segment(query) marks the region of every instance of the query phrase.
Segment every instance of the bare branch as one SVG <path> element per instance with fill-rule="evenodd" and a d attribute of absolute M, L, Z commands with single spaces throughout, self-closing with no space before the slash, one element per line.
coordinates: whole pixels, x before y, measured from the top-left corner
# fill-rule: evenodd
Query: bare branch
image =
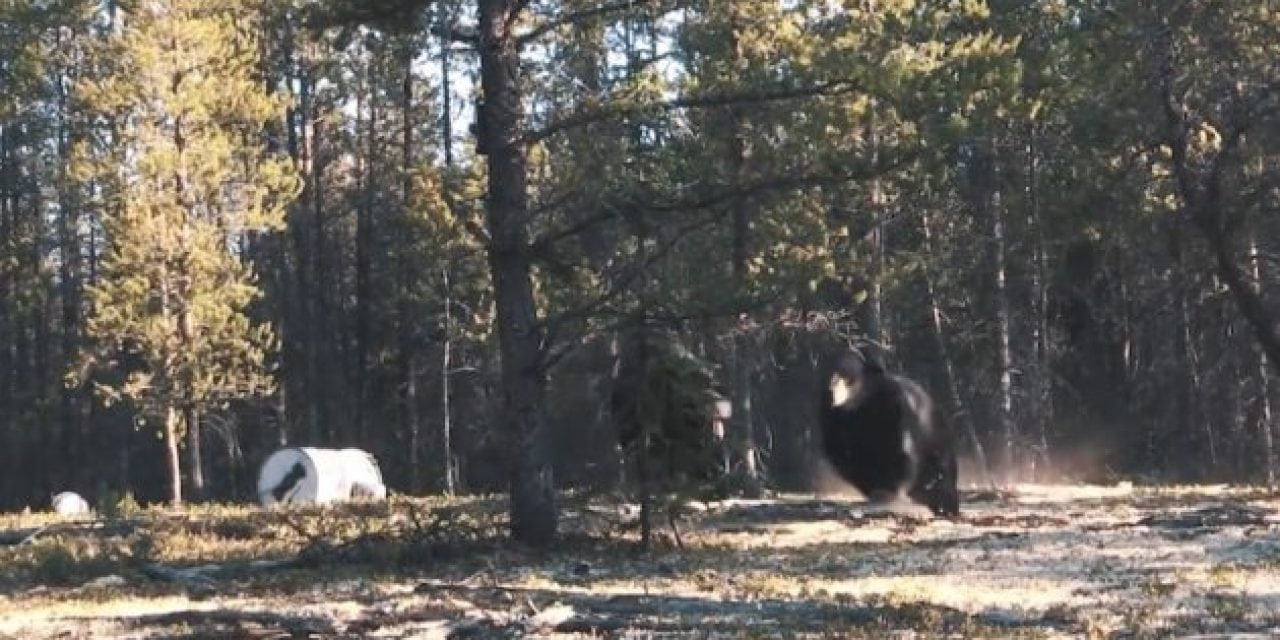
<path fill-rule="evenodd" d="M 739 185 L 720 185 L 697 194 L 660 201 L 655 198 L 648 199 L 644 202 L 633 202 L 625 206 L 640 212 L 661 213 L 684 212 L 711 208 L 728 203 L 736 199 L 772 193 L 837 184 L 851 181 L 869 179 L 890 173 L 913 161 L 917 154 L 911 151 L 896 158 L 890 158 L 874 165 L 841 171 L 827 171 L 785 176 L 775 176 Z M 545 252 L 554 245 L 589 230 L 597 225 L 619 218 L 618 207 L 608 207 L 559 229 L 551 230 L 530 242 L 531 250 L 537 253 Z"/>
<path fill-rule="evenodd" d="M 600 5 L 564 14 L 551 18 L 517 38 L 517 46 L 523 46 L 561 27 L 578 23 L 589 19 L 606 16 L 612 13 L 640 8 L 647 8 L 656 9 L 661 12 L 673 10 L 679 6 L 679 2 L 656 2 L 652 0 L 617 0 Z"/>
<path fill-rule="evenodd" d="M 736 185 L 724 185 L 709 192 L 685 199 L 678 199 L 650 204 L 646 208 L 651 211 L 687 211 L 718 206 L 736 199 L 747 198 L 763 194 L 815 187 L 835 185 L 851 181 L 870 179 L 893 172 L 916 158 L 918 153 L 910 150 L 899 156 L 886 159 L 871 165 L 842 170 L 823 171 L 796 175 L 774 176 L 762 180 Z"/>
<path fill-rule="evenodd" d="M 612 102 L 602 106 L 579 110 L 526 135 L 526 143 L 535 143 L 567 130 L 619 117 L 653 111 L 671 111 L 688 108 L 709 108 L 734 105 L 756 104 L 814 97 L 842 95 L 856 92 L 863 89 L 860 84 L 850 79 L 821 81 L 799 86 L 776 86 L 743 91 L 713 92 L 676 98 L 672 100 L 637 104 L 632 103 Z"/>
<path fill-rule="evenodd" d="M 452 42 L 463 43 L 473 45 L 477 44 L 479 40 L 478 32 L 474 26 L 452 26 L 436 25 L 431 28 L 431 33 L 436 36 Z"/>
<path fill-rule="evenodd" d="M 609 289 L 582 305 L 545 320 L 547 341 L 544 347 L 543 366 L 548 369 L 583 343 L 591 332 L 584 330 L 578 331 L 576 336 L 562 339 L 564 326 L 572 322 L 585 320 L 631 290 L 630 285 L 645 274 L 649 266 L 672 251 L 682 239 L 692 236 L 693 232 L 716 223 L 727 213 L 727 209 L 683 226 L 655 251 L 648 255 L 643 263 L 630 265 L 612 283 Z M 790 177 L 779 177 L 737 187 L 730 185 L 691 199 L 679 199 L 647 206 L 635 205 L 639 211 L 662 212 L 686 212 L 711 209 L 733 200 L 760 194 L 835 184 L 882 175 L 902 166 L 915 157 L 913 153 L 856 171 L 828 172 Z M 615 212 L 602 212 L 559 231 L 542 237 L 533 243 L 533 250 L 546 250 L 552 244 L 602 221 L 616 216 Z"/>

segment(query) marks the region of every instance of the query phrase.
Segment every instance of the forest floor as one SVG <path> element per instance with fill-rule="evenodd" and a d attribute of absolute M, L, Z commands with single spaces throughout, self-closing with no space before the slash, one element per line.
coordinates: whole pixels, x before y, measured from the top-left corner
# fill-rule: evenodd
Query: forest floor
<path fill-rule="evenodd" d="M 1019 486 L 1008 492 L 968 492 L 961 519 L 926 521 L 870 511 L 854 499 L 792 495 L 700 505 L 680 519 L 680 546 L 664 524 L 653 552 L 637 550 L 634 509 L 597 499 L 566 497 L 563 541 L 548 553 L 526 550 L 504 539 L 504 503 L 498 499 L 393 499 L 390 503 L 268 512 L 252 508 L 200 507 L 180 513 L 146 510 L 79 522 L 46 515 L 0 516 L 0 637 L 593 637 L 1015 637 L 1019 638 L 1270 637 L 1280 632 L 1280 495 L 1260 490 L 1219 487 Z"/>

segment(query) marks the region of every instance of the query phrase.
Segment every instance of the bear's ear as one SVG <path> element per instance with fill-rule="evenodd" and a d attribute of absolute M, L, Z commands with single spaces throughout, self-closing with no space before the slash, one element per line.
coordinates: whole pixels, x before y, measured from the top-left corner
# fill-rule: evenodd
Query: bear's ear
<path fill-rule="evenodd" d="M 850 349 L 845 349 L 830 357 L 827 369 L 833 374 L 842 376 L 848 379 L 853 379 L 862 375 L 863 367 L 863 362 L 861 357 L 856 350 Z"/>
<path fill-rule="evenodd" d="M 886 373 L 886 368 L 883 359 L 883 351 L 877 344 L 870 342 L 866 342 L 857 346 L 854 350 L 862 361 L 865 372 L 873 374 L 882 374 Z"/>

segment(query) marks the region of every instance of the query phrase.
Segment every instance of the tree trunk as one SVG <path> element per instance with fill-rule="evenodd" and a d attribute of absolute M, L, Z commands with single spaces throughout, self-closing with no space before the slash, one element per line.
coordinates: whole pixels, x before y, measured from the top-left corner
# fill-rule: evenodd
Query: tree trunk
<path fill-rule="evenodd" d="M 441 38 L 441 56 L 440 77 L 441 105 L 442 109 L 441 120 L 441 134 L 445 166 L 448 170 L 453 168 L 454 162 L 452 119 L 453 115 L 452 102 L 451 72 L 451 50 L 452 43 L 448 35 L 452 31 L 453 21 L 448 2 L 443 1 L 438 3 L 441 26 L 441 33 L 447 34 Z"/>
<path fill-rule="evenodd" d="M 1180 342 L 1185 378 L 1185 393 L 1187 408 L 1183 415 L 1185 421 L 1184 432 L 1190 437 L 1194 430 L 1202 427 L 1205 437 L 1204 450 L 1208 458 L 1208 470 L 1215 470 L 1217 466 L 1217 451 L 1215 435 L 1210 421 L 1206 419 L 1201 401 L 1203 396 L 1200 358 L 1196 343 L 1196 333 L 1191 308 L 1189 284 L 1181 277 L 1178 284 L 1178 307 L 1180 323 Z M 1179 260 L 1179 272 L 1183 267 Z"/>
<path fill-rule="evenodd" d="M 1034 123 L 1028 125 L 1027 159 L 1027 180 L 1026 191 L 1028 211 L 1028 225 L 1032 232 L 1032 251 L 1031 288 L 1033 321 L 1032 326 L 1032 342 L 1033 354 L 1029 384 L 1033 399 L 1031 409 L 1034 413 L 1035 439 L 1035 451 L 1032 457 L 1031 481 L 1038 480 L 1037 467 L 1042 465 L 1047 471 L 1051 466 L 1048 438 L 1048 429 L 1054 414 L 1050 367 L 1051 349 L 1049 332 L 1046 242 L 1040 213 L 1040 197 L 1038 181 L 1039 164 L 1036 127 Z"/>
<path fill-rule="evenodd" d="M 79 350 L 81 290 L 81 251 L 79 234 L 80 212 L 79 187 L 71 181 L 68 170 L 72 162 L 72 147 L 79 137 L 71 121 L 66 88 L 75 78 L 67 76 L 58 80 L 57 85 L 59 122 L 57 135 L 60 164 L 58 180 L 59 207 L 58 228 L 59 254 L 59 288 L 61 307 L 61 357 L 65 363 L 73 363 Z M 85 461 L 81 459 L 79 446 L 89 435 L 80 416 L 80 391 L 70 384 L 58 384 L 60 400 L 60 416 L 65 440 L 66 463 L 74 469 L 79 469 L 83 480 Z"/>
<path fill-rule="evenodd" d="M 442 346 L 441 375 L 442 446 L 444 469 L 444 487 L 447 495 L 453 495 L 457 489 L 457 473 L 453 447 L 453 430 L 451 410 L 452 342 L 452 301 L 449 268 L 441 269 L 444 300 L 444 336 Z"/>
<path fill-rule="evenodd" d="M 739 426 L 738 443 L 738 455 L 743 465 L 743 478 L 746 482 L 745 490 L 749 496 L 756 497 L 761 491 L 758 463 L 758 455 L 755 437 L 755 419 L 753 403 L 753 372 L 757 358 L 750 335 L 741 335 L 734 342 L 735 383 L 738 399 L 738 407 L 734 416 Z M 749 327 L 742 331 L 753 331 Z"/>
<path fill-rule="evenodd" d="M 863 332 L 869 342 L 868 348 L 873 357 L 883 365 L 888 365 L 888 340 L 884 332 L 883 313 L 883 284 L 885 265 L 885 246 L 884 231 L 885 197 L 883 184 L 879 176 L 872 178 L 869 187 L 868 205 L 874 222 L 869 237 L 872 255 L 872 262 L 869 275 L 868 293 L 865 305 Z M 873 108 L 866 127 L 866 135 L 869 140 L 872 166 L 879 165 L 880 141 L 875 121 Z"/>
<path fill-rule="evenodd" d="M 374 230 L 373 215 L 375 187 L 373 160 L 376 156 L 377 104 L 371 88 L 366 99 L 369 111 L 365 136 L 366 147 L 361 171 L 362 191 L 357 209 L 356 246 L 355 336 L 356 342 L 355 375 L 356 397 L 354 405 L 354 433 L 349 435 L 363 443 L 366 439 L 366 416 L 370 395 L 370 358 L 373 348 L 372 308 L 375 304 L 373 288 L 372 269 Z"/>
<path fill-rule="evenodd" d="M 417 493 L 423 490 L 421 467 L 421 425 L 417 384 L 416 358 L 411 355 L 405 358 L 402 374 L 404 378 L 405 392 L 404 399 L 405 417 L 407 424 L 409 447 L 408 461 L 410 468 L 410 485 L 413 492 Z"/>
<path fill-rule="evenodd" d="M 294 338 L 300 345 L 303 363 L 299 387 L 304 390 L 296 405 L 300 407 L 308 438 L 313 445 L 322 442 L 320 419 L 320 401 L 326 394 L 318 387 L 320 336 L 323 317 L 318 298 L 323 295 L 319 277 L 323 238 L 323 215 L 320 205 L 320 197 L 316 192 L 324 189 L 319 183 L 319 172 L 315 158 L 317 143 L 309 128 L 316 119 L 313 112 L 309 75 L 305 71 L 298 76 L 298 105 L 288 123 L 288 142 L 291 154 L 306 179 L 297 204 L 299 219 L 309 205 L 311 209 L 311 232 L 315 235 L 314 240 L 308 237 L 306 224 L 300 219 L 292 223 L 294 251 L 296 255 L 294 267 L 297 291 L 295 297 L 297 302 L 293 310 L 297 332 Z"/>
<path fill-rule="evenodd" d="M 1274 435 L 1272 420 L 1272 408 L 1270 396 L 1270 373 L 1267 364 L 1267 356 L 1263 350 L 1257 349 L 1257 365 L 1259 406 L 1259 429 L 1266 482 L 1269 488 L 1276 487 L 1276 469 Z M 1261 268 L 1261 259 L 1256 233 L 1251 233 L 1249 239 L 1250 276 L 1252 288 L 1258 296 L 1262 297 L 1263 274 Z"/>
<path fill-rule="evenodd" d="M 1258 362 L 1259 390 L 1261 406 L 1259 427 L 1263 448 L 1265 477 L 1268 488 L 1274 489 L 1276 485 L 1276 461 L 1274 437 L 1273 410 L 1270 395 L 1270 372 L 1265 354 L 1259 353 Z"/>
<path fill-rule="evenodd" d="M 737 424 L 736 442 L 748 494 L 758 494 L 761 489 L 760 484 L 753 404 L 753 373 L 756 367 L 756 354 L 752 344 L 753 323 L 749 322 L 730 328 L 731 334 L 737 336 L 734 343 L 734 391 L 736 408 L 730 424 Z M 750 217 L 752 204 L 746 198 L 738 197 L 731 200 L 732 232 L 732 244 L 731 253 L 733 281 L 738 295 L 746 296 L 751 286 L 747 271 L 750 249 Z M 741 106 L 734 105 L 728 108 L 730 144 L 728 162 L 733 180 L 740 185 L 745 182 L 751 151 L 745 130 L 746 116 Z M 739 70 L 746 63 L 738 32 L 741 27 L 736 4 L 730 4 L 730 49 L 733 53 L 732 67 Z"/>
<path fill-rule="evenodd" d="M 412 213 L 414 203 L 413 180 L 414 165 L 413 160 L 414 131 L 413 104 L 413 65 L 415 50 L 411 43 L 404 43 L 404 51 L 401 102 L 402 137 L 401 144 L 401 218 L 400 249 L 397 262 L 399 277 L 398 307 L 401 371 L 405 391 L 404 402 L 404 418 L 410 441 L 409 462 L 412 489 L 416 492 L 422 491 L 421 459 L 421 426 L 419 400 L 417 389 L 417 341 L 411 299 L 414 281 L 414 239 Z"/>
<path fill-rule="evenodd" d="M 1007 234 L 1004 207 L 996 177 L 994 150 L 988 148 L 981 151 L 986 156 L 978 169 L 983 175 L 978 176 L 980 182 L 977 195 L 982 206 L 987 208 L 992 229 L 993 243 L 993 269 L 994 273 L 997 341 L 997 363 L 999 378 L 998 418 L 1001 426 L 1001 463 L 1005 483 L 1010 484 L 1018 480 L 1017 463 L 1017 450 L 1019 435 L 1014 416 L 1011 339 L 1011 324 L 1007 278 Z"/>
<path fill-rule="evenodd" d="M 503 393 L 502 422 L 508 437 L 508 452 L 511 457 L 510 513 L 512 537 L 520 541 L 539 546 L 549 545 L 556 536 L 558 516 L 545 413 L 546 380 L 542 360 L 543 329 L 537 314 L 528 244 L 527 151 L 522 133 L 523 107 L 519 81 L 520 57 L 512 28 L 523 5 L 519 0 L 479 0 L 479 51 L 483 104 L 478 111 L 479 148 L 488 156 L 487 223 L 490 239 L 487 255 L 494 290 Z"/>
<path fill-rule="evenodd" d="M 923 269 L 927 294 L 930 306 L 933 332 L 940 356 L 943 363 L 949 397 L 956 416 L 960 418 L 973 447 L 976 464 L 983 474 L 985 482 L 988 486 L 995 486 L 985 449 L 979 436 L 971 414 L 962 400 L 951 352 L 946 340 L 944 322 L 939 302 L 932 270 L 927 262 L 936 256 L 932 242 L 933 232 L 929 214 L 922 211 L 921 218 L 923 239 L 926 257 L 926 263 Z"/>
<path fill-rule="evenodd" d="M 202 433 L 198 409 L 193 406 L 186 406 L 183 411 L 183 421 L 186 428 L 189 470 L 191 481 L 189 494 L 194 499 L 200 500 L 206 498 L 206 483 L 204 473 L 202 441 Z"/>
<path fill-rule="evenodd" d="M 170 505 L 175 508 L 181 507 L 183 500 L 181 470 L 178 439 L 180 418 L 177 409 L 169 408 L 166 412 L 164 437 L 167 455 L 167 462 L 170 485 Z"/>

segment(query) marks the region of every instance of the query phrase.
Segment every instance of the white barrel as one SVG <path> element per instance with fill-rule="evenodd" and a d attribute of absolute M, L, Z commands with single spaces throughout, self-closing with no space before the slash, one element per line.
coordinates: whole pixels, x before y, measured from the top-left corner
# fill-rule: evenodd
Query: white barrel
<path fill-rule="evenodd" d="M 51 505 L 54 512 L 60 515 L 67 516 L 88 514 L 90 511 L 90 507 L 86 500 L 78 494 L 74 492 L 66 491 L 53 495 L 51 499 Z"/>
<path fill-rule="evenodd" d="M 386 497 L 386 490 L 376 459 L 368 452 L 358 449 L 330 449 L 306 447 L 292 447 L 277 450 L 263 462 L 258 476 L 257 489 L 260 503 L 265 507 L 280 504 L 322 504 L 355 498 L 382 499 Z"/>

